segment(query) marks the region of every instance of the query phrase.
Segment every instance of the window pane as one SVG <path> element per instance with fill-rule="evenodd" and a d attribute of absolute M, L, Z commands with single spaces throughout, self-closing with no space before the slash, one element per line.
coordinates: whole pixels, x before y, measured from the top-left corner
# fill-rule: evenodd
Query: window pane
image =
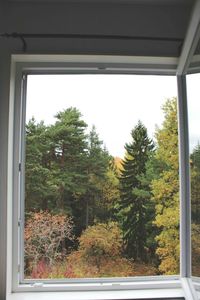
<path fill-rule="evenodd" d="M 178 167 L 178 142 L 176 84 L 176 77 L 123 75 L 80 75 L 29 75 L 27 85 L 25 180 L 24 274 L 25 279 L 93 278 L 122 277 L 148 275 L 179 274 L 179 190 Z"/>
<path fill-rule="evenodd" d="M 188 104 L 189 122 L 189 130 L 190 152 L 190 162 L 191 184 L 191 188 L 192 222 L 192 276 L 200 276 L 200 241 L 199 237 L 200 231 L 200 135 L 199 131 L 200 121 L 199 116 L 200 112 L 199 99 L 200 95 L 199 86 L 200 78 L 200 74 L 187 75 Z"/>

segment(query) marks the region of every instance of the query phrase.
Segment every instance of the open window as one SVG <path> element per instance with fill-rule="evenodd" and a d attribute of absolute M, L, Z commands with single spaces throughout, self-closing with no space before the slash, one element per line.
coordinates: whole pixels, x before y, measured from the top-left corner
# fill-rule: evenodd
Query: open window
<path fill-rule="evenodd" d="M 181 297 L 180 269 L 179 210 L 179 172 L 177 98 L 176 75 L 169 58 L 161 70 L 159 58 L 153 66 L 148 68 L 136 59 L 134 63 L 109 65 L 103 62 L 103 71 L 100 63 L 87 63 L 88 67 L 83 66 L 80 57 L 79 66 L 75 71 L 71 61 L 62 65 L 51 61 L 52 57 L 49 63 L 17 63 L 16 82 L 14 139 L 14 176 L 13 269 L 13 287 L 15 291 L 116 290 L 138 289 L 140 285 L 146 290 L 153 288 L 161 295 L 160 289 L 173 289 L 168 292 L 174 297 Z"/>
<path fill-rule="evenodd" d="M 190 160 L 190 165 L 191 199 L 191 243 L 192 247 L 191 258 L 191 272 L 193 280 L 195 284 L 196 290 L 199 291 L 200 276 L 199 263 L 200 256 L 199 237 L 199 228 L 200 224 L 199 220 L 200 216 L 199 201 L 199 192 L 198 188 L 199 184 L 199 166 L 198 162 L 200 137 L 199 136 L 199 119 L 198 115 L 200 110 L 199 107 L 199 99 L 200 95 L 199 90 L 200 68 L 199 45 L 198 41 L 194 55 L 190 64 L 189 74 L 187 76 L 187 83 L 188 105 L 189 129 L 189 138 Z"/>

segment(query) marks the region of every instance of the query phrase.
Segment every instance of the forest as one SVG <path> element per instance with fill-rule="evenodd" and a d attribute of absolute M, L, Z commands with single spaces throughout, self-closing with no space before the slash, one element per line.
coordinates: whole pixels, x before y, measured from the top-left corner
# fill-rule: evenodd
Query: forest
<path fill-rule="evenodd" d="M 176 98 L 166 100 L 162 108 L 164 120 L 161 126 L 155 128 L 154 140 L 150 139 L 145 125 L 139 120 L 136 126 L 131 130 L 131 142 L 124 144 L 125 154 L 123 158 L 112 157 L 100 139 L 95 126 L 87 134 L 87 125 L 78 109 L 71 107 L 56 114 L 54 124 L 47 126 L 43 121 L 39 123 L 33 118 L 26 123 L 25 191 L 24 261 L 24 270 L 25 278 L 41 278 L 46 279 L 73 278 L 118 277 L 179 274 L 179 178 L 177 104 Z M 193 274 L 200 275 L 200 242 L 198 238 L 200 231 L 200 144 L 194 148 L 190 158 L 191 174 L 193 268 Z"/>

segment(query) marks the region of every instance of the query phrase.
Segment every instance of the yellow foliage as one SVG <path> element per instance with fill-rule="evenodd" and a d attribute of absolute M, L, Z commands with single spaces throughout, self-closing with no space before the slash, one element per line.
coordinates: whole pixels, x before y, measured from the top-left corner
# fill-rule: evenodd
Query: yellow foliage
<path fill-rule="evenodd" d="M 65 277 L 83 278 L 106 277 L 126 277 L 130 276 L 151 275 L 157 275 L 157 270 L 153 266 L 141 264 L 136 264 L 131 260 L 124 258 L 121 254 L 122 242 L 121 233 L 116 223 L 112 222 L 108 224 L 99 224 L 92 226 L 88 227 L 82 235 L 79 240 L 80 244 L 78 250 L 70 254 L 67 259 L 67 267 L 70 271 L 65 273 Z"/>
<path fill-rule="evenodd" d="M 164 166 L 160 173 L 160 177 L 152 182 L 153 201 L 155 202 L 156 215 L 154 223 L 160 230 L 160 234 L 157 235 L 156 239 L 158 243 L 158 247 L 156 252 L 160 258 L 161 261 L 159 269 L 163 274 L 178 274 L 179 270 L 179 258 L 180 254 L 179 237 L 179 181 L 178 174 L 179 170 L 178 155 L 178 137 L 177 114 L 177 108 L 176 99 L 172 98 L 167 100 L 163 108 L 165 119 L 161 129 L 157 128 L 156 135 L 158 147 L 156 155 L 157 160 Z"/>

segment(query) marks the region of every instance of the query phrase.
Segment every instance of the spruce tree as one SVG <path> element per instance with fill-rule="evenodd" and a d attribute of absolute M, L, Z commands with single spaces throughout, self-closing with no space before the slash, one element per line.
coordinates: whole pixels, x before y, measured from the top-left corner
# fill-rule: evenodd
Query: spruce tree
<path fill-rule="evenodd" d="M 154 146 L 152 140 L 150 140 L 147 134 L 147 130 L 140 120 L 131 133 L 132 141 L 131 143 L 125 145 L 126 154 L 122 164 L 123 167 L 121 172 L 120 181 L 120 191 L 119 214 L 122 227 L 124 243 L 125 243 L 125 250 L 128 256 L 138 260 L 145 261 L 146 255 L 145 247 L 147 238 L 147 230 L 146 225 L 148 222 L 148 205 L 150 198 L 150 189 L 145 180 L 144 179 L 146 172 L 146 165 Z"/>

